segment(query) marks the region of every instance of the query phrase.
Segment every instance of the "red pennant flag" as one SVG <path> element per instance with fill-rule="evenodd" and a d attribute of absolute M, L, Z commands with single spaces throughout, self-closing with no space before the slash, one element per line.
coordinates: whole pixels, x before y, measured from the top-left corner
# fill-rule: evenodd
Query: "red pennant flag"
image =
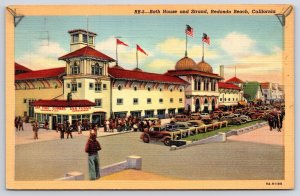
<path fill-rule="evenodd" d="M 210 37 L 205 33 L 203 33 L 202 41 L 208 44 L 209 46 L 210 44 Z"/>
<path fill-rule="evenodd" d="M 148 55 L 139 45 L 135 45 L 137 46 L 137 50 L 143 53 L 148 56 Z"/>
<path fill-rule="evenodd" d="M 128 46 L 127 44 L 118 39 L 116 39 L 117 45 L 121 45 Z"/>

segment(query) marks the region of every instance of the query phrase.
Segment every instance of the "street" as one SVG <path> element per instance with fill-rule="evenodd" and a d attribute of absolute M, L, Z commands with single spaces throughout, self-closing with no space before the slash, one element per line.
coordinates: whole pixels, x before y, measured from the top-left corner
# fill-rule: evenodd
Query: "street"
<path fill-rule="evenodd" d="M 274 142 L 276 143 L 260 141 L 256 142 L 256 138 L 273 136 L 273 138 L 279 138 L 278 141 L 282 141 L 282 133 L 275 131 L 270 132 L 267 126 L 240 136 L 229 137 L 225 143 L 213 143 L 191 147 L 179 150 L 172 151 L 160 142 L 143 143 L 139 138 L 141 132 L 133 132 L 122 134 L 103 137 L 97 137 L 103 147 L 100 156 L 101 167 L 125 160 L 128 155 L 137 155 L 142 157 L 142 171 L 177 179 L 210 180 L 219 179 L 245 180 L 270 179 L 283 179 L 284 175 L 283 168 L 284 148 L 283 143 Z M 59 139 L 42 141 L 16 145 L 16 180 L 52 180 L 58 178 L 63 177 L 65 173 L 72 171 L 78 171 L 84 173 L 86 179 L 88 179 L 88 173 L 87 156 L 84 150 L 85 143 L 87 139 L 83 134 L 72 139 Z M 238 139 L 239 137 L 245 138 L 249 133 L 252 140 Z"/>

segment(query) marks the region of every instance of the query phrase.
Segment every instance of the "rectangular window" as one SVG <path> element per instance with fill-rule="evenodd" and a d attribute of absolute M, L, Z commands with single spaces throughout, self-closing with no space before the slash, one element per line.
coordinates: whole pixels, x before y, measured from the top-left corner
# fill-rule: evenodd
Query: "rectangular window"
<path fill-rule="evenodd" d="M 91 36 L 89 36 L 89 44 L 93 45 L 93 37 Z"/>
<path fill-rule="evenodd" d="M 179 98 L 179 103 L 182 103 L 182 98 Z"/>
<path fill-rule="evenodd" d="M 151 104 L 151 98 L 147 98 L 147 104 Z"/>
<path fill-rule="evenodd" d="M 72 37 L 72 42 L 75 43 L 79 42 L 79 34 L 74 34 Z"/>
<path fill-rule="evenodd" d="M 78 83 L 78 88 L 81 88 L 82 87 L 82 83 Z"/>
<path fill-rule="evenodd" d="M 97 107 L 102 107 L 102 99 L 95 99 L 95 103 Z"/>
<path fill-rule="evenodd" d="M 23 102 L 26 103 L 27 103 L 27 99 L 24 99 Z"/>
<path fill-rule="evenodd" d="M 70 83 L 67 83 L 67 88 L 70 88 Z"/>
<path fill-rule="evenodd" d="M 117 105 L 123 105 L 123 99 L 117 99 Z"/>
<path fill-rule="evenodd" d="M 71 92 L 77 92 L 77 83 L 73 83 L 75 84 L 72 84 Z"/>
<path fill-rule="evenodd" d="M 133 98 L 133 104 L 136 105 L 138 104 L 138 98 Z"/>
<path fill-rule="evenodd" d="M 161 97 L 159 100 L 159 103 L 163 103 L 163 99 Z"/>
<path fill-rule="evenodd" d="M 103 90 L 106 90 L 107 89 L 107 85 L 105 84 L 103 84 Z"/>
<path fill-rule="evenodd" d="M 83 34 L 82 37 L 83 35 L 83 42 L 86 43 L 87 43 L 87 35 Z"/>
<path fill-rule="evenodd" d="M 96 92 L 100 92 L 101 90 L 101 85 L 103 84 L 99 83 L 96 83 L 95 86 L 95 90 Z"/>
<path fill-rule="evenodd" d="M 170 98 L 170 103 L 173 103 L 173 98 Z"/>
<path fill-rule="evenodd" d="M 89 88 L 90 90 L 94 89 L 94 84 L 93 83 L 89 83 Z"/>

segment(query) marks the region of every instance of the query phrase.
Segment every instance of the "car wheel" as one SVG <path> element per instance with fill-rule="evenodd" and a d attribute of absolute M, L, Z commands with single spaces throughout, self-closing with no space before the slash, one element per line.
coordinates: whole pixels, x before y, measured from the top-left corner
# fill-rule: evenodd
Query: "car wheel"
<path fill-rule="evenodd" d="M 145 143 L 149 143 L 150 142 L 150 138 L 149 135 L 144 135 L 143 138 L 143 142 Z"/>
<path fill-rule="evenodd" d="M 170 138 L 166 138 L 163 142 L 164 142 L 164 145 L 169 146 L 170 146 L 171 139 Z"/>

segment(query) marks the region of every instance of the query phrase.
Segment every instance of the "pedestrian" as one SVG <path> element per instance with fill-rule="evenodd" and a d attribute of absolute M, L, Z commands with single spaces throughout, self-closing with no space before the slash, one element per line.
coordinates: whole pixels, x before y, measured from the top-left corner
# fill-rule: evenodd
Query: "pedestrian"
<path fill-rule="evenodd" d="M 18 129 L 20 132 L 21 128 L 23 132 L 24 131 L 23 124 L 23 119 L 21 117 L 18 123 Z"/>
<path fill-rule="evenodd" d="M 64 128 L 63 124 L 59 124 L 58 126 L 58 130 L 60 133 L 60 138 L 63 139 L 64 139 Z"/>
<path fill-rule="evenodd" d="M 38 120 L 35 120 L 32 125 L 33 126 L 34 138 L 34 139 L 38 139 L 38 135 L 39 125 L 37 121 Z"/>
<path fill-rule="evenodd" d="M 270 131 L 272 131 L 274 124 L 273 126 L 274 122 L 273 120 L 273 116 L 274 115 L 270 114 L 269 113 L 268 122 L 270 129 Z"/>
<path fill-rule="evenodd" d="M 45 124 L 44 127 L 47 131 L 49 129 L 49 125 L 48 120 L 45 120 Z"/>
<path fill-rule="evenodd" d="M 278 112 L 276 117 L 277 119 L 277 128 L 278 132 L 281 132 L 282 124 L 281 112 Z"/>
<path fill-rule="evenodd" d="M 72 137 L 73 139 L 72 132 L 74 128 L 74 127 L 72 124 L 71 126 L 67 126 L 66 131 L 67 135 L 67 139 L 69 139 L 69 136 L 72 140 Z"/>
<path fill-rule="evenodd" d="M 106 131 L 109 132 L 110 132 L 110 121 L 108 120 L 107 119 L 104 126 L 106 127 Z"/>
<path fill-rule="evenodd" d="M 88 153 L 88 160 L 89 172 L 90 180 L 95 180 L 100 178 L 100 162 L 98 154 L 98 150 L 99 152 L 101 150 L 101 146 L 99 142 L 97 141 L 96 136 L 95 134 L 91 133 L 89 138 L 85 146 L 85 152 Z"/>

